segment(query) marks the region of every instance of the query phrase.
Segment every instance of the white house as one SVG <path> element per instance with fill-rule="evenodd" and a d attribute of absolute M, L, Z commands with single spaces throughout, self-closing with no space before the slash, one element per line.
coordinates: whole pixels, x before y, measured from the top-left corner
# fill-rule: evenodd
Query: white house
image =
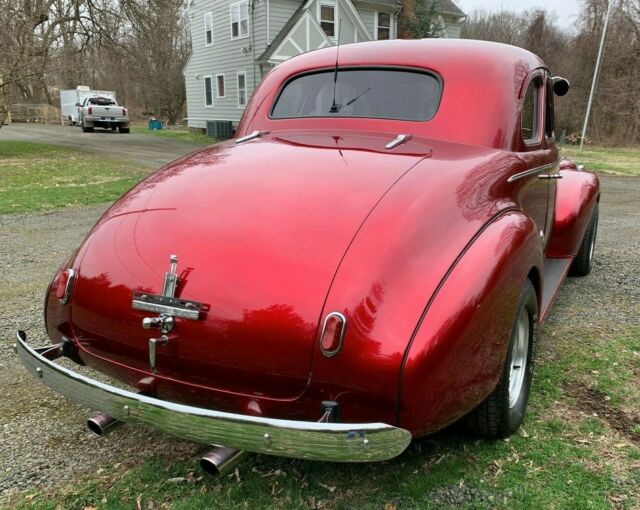
<path fill-rule="evenodd" d="M 339 34 L 341 44 L 397 37 L 397 17 L 401 8 L 399 0 L 277 0 L 190 0 L 189 11 L 192 51 L 184 70 L 186 89 L 188 127 L 196 128 L 216 127 L 229 128 L 237 125 L 249 98 L 264 74 L 277 64 L 300 53 L 337 44 Z M 459 36 L 460 25 L 465 15 L 451 0 L 438 0 L 439 10 L 447 38 Z"/>

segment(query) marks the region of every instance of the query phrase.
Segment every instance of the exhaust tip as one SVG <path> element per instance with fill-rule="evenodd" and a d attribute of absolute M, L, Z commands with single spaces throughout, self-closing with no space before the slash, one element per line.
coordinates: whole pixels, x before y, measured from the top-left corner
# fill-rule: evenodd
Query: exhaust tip
<path fill-rule="evenodd" d="M 217 477 L 221 474 L 219 469 L 217 465 L 213 460 L 206 456 L 200 459 L 200 466 L 203 471 L 209 475 L 213 477 Z"/>
<path fill-rule="evenodd" d="M 204 472 L 212 476 L 224 476 L 232 472 L 235 467 L 247 454 L 245 451 L 227 447 L 218 446 L 201 458 L 200 465 Z"/>
<path fill-rule="evenodd" d="M 102 413 L 98 413 L 92 417 L 87 420 L 87 426 L 90 431 L 99 436 L 105 435 L 109 433 L 123 424 L 123 422 L 115 418 L 108 415 Z"/>

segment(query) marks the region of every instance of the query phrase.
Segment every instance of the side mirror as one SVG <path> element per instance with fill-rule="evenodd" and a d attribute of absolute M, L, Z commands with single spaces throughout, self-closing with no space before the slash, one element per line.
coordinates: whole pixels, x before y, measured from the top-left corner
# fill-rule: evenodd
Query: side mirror
<path fill-rule="evenodd" d="M 81 103 L 76 103 L 75 106 L 77 107 L 81 107 L 82 106 Z"/>
<path fill-rule="evenodd" d="M 553 85 L 553 91 L 557 96 L 561 97 L 567 94 L 570 88 L 570 84 L 568 80 L 558 76 L 556 76 L 551 78 Z"/>

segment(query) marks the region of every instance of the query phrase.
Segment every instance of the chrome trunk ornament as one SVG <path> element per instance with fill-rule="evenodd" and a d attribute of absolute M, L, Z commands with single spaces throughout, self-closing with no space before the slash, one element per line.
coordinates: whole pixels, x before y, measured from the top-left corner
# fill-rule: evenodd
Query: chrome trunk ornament
<path fill-rule="evenodd" d="M 165 277 L 163 289 L 163 295 L 166 297 L 175 297 L 175 293 L 177 285 L 178 285 L 179 279 L 176 273 L 177 269 L 178 258 L 177 255 L 170 255 L 170 265 L 169 272 L 165 273 Z"/>
<path fill-rule="evenodd" d="M 165 274 L 162 295 L 151 294 L 143 292 L 133 292 L 132 309 L 154 312 L 162 315 L 158 318 L 153 318 L 149 321 L 142 323 L 146 330 L 155 326 L 164 333 L 169 332 L 173 327 L 174 316 L 190 320 L 198 320 L 203 307 L 203 303 L 176 298 L 175 295 L 177 288 L 180 283 L 180 279 L 177 274 L 178 257 L 171 254 L 169 271 Z"/>
<path fill-rule="evenodd" d="M 156 353 L 157 345 L 166 345 L 169 341 L 169 336 L 163 335 L 159 338 L 149 338 L 149 361 L 150 367 L 153 373 L 156 374 Z"/>
<path fill-rule="evenodd" d="M 141 292 L 133 292 L 132 309 L 154 312 L 160 314 L 155 317 L 144 317 L 141 324 L 144 329 L 158 329 L 163 335 L 159 338 L 149 338 L 149 363 L 152 373 L 156 374 L 157 349 L 158 345 L 166 345 L 169 341 L 168 335 L 175 327 L 177 317 L 190 320 L 198 320 L 203 307 L 202 303 L 175 298 L 176 291 L 181 279 L 177 276 L 178 255 L 171 255 L 169 270 L 165 275 L 162 294 L 158 295 Z"/>

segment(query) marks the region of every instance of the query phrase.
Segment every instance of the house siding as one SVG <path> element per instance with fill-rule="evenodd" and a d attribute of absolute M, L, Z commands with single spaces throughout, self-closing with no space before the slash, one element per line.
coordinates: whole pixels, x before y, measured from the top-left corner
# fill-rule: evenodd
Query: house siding
<path fill-rule="evenodd" d="M 289 0 L 269 0 L 269 27 L 270 37 L 269 44 L 282 29 L 298 8 L 301 2 Z M 266 49 L 266 44 L 262 50 Z M 258 55 L 262 54 L 258 51 Z"/>
<path fill-rule="evenodd" d="M 354 5 L 371 35 L 374 41 L 377 37 L 375 30 L 375 24 L 376 12 L 383 12 L 392 14 L 391 31 L 391 38 L 397 37 L 397 14 L 391 6 L 381 5 L 376 6 L 369 4 L 365 4 L 354 2 Z"/>
<path fill-rule="evenodd" d="M 249 37 L 231 39 L 230 5 L 235 1 L 225 0 L 197 1 L 190 7 L 189 17 L 192 41 L 192 53 L 184 71 L 187 103 L 187 123 L 190 128 L 206 128 L 206 120 L 231 120 L 235 126 L 239 121 L 244 110 L 238 107 L 237 71 L 246 71 L 247 98 L 249 98 L 261 77 L 259 66 L 253 65 L 255 55 L 266 47 L 266 2 L 255 3 L 254 22 L 255 27 L 249 27 Z M 213 45 L 206 46 L 204 27 L 204 16 L 208 12 L 212 12 L 213 30 Z M 213 106 L 209 107 L 205 106 L 205 89 L 204 76 L 212 76 L 214 85 L 213 94 Z M 225 98 L 215 98 L 215 76 L 219 74 L 225 74 Z M 255 50 L 243 52 L 243 48 L 249 49 L 252 45 L 251 29 L 254 28 Z"/>
<path fill-rule="evenodd" d="M 461 23 L 459 19 L 454 17 L 447 16 L 443 16 L 443 21 L 444 21 L 446 37 L 449 38 L 460 38 L 461 27 Z"/>
<path fill-rule="evenodd" d="M 237 0 L 193 0 L 189 7 L 189 19 L 192 44 L 192 52 L 184 70 L 187 105 L 187 122 L 189 127 L 205 129 L 207 120 L 228 120 L 237 125 L 245 108 L 238 106 L 238 95 L 237 78 L 238 72 L 246 72 L 246 94 L 247 102 L 264 74 L 271 69 L 272 65 L 264 61 L 256 65 L 256 59 L 265 53 L 272 42 L 284 28 L 302 4 L 302 0 L 262 0 L 255 2 L 253 16 L 249 13 L 249 37 L 231 39 L 230 7 Z M 356 32 L 358 41 L 367 40 L 369 36 L 363 32 L 363 24 L 373 39 L 376 38 L 376 12 L 392 12 L 391 38 L 397 37 L 397 6 L 383 3 L 353 2 L 360 19 L 341 1 L 333 0 L 338 6 L 338 15 L 341 22 L 341 43 L 345 44 L 354 41 Z M 445 25 L 446 37 L 455 38 L 460 36 L 460 19 L 446 14 L 442 18 Z M 213 44 L 206 46 L 205 16 L 211 12 L 213 32 Z M 212 87 L 213 105 L 205 106 L 205 79 L 212 76 Z M 216 93 L 216 75 L 225 75 L 225 97 L 219 98 Z M 313 0 L 308 7 L 311 15 L 318 17 L 317 0 Z M 309 36 L 314 40 L 308 45 L 315 47 L 317 38 L 306 29 L 305 44 Z M 298 47 L 308 47 L 298 42 Z"/>

